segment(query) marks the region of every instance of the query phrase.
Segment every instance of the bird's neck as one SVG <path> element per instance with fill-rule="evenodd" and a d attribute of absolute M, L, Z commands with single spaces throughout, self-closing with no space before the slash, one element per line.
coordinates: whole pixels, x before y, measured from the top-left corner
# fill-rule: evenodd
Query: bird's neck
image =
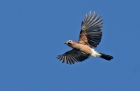
<path fill-rule="evenodd" d="M 71 46 L 71 47 L 76 49 L 80 49 L 80 47 L 78 43 L 74 42 Z"/>

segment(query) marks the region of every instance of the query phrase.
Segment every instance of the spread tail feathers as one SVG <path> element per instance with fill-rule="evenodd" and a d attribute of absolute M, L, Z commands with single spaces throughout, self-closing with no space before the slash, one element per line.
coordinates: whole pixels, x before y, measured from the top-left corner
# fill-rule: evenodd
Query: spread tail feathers
<path fill-rule="evenodd" d="M 113 59 L 113 56 L 108 55 L 103 53 L 99 53 L 102 55 L 99 57 L 105 59 L 109 61 L 109 60 Z"/>

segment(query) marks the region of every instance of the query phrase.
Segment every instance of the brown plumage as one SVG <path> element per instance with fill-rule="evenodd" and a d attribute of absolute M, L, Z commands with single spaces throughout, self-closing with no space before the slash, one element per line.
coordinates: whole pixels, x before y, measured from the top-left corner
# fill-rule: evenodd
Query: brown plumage
<path fill-rule="evenodd" d="M 103 22 L 99 16 L 97 14 L 89 12 L 85 17 L 83 21 L 82 21 L 80 34 L 79 37 L 78 43 L 75 42 L 71 40 L 69 40 L 64 44 L 67 44 L 69 47 L 74 48 L 72 50 L 68 51 L 63 54 L 58 56 L 57 58 L 60 60 L 62 60 L 63 64 L 65 62 L 68 64 L 74 64 L 76 62 L 81 62 L 85 60 L 90 56 L 94 56 L 94 57 L 98 56 L 107 60 L 111 60 L 113 58 L 112 56 L 101 53 L 98 52 L 91 48 L 93 48 L 98 47 L 96 46 L 100 43 L 102 35 L 102 26 Z"/>

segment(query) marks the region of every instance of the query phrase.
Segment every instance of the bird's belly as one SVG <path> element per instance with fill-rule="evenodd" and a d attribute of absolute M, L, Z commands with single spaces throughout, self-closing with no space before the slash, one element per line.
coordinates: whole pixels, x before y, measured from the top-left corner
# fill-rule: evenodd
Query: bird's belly
<path fill-rule="evenodd" d="M 89 48 L 80 48 L 80 51 L 85 52 L 83 53 L 91 55 L 92 52 L 91 51 Z"/>

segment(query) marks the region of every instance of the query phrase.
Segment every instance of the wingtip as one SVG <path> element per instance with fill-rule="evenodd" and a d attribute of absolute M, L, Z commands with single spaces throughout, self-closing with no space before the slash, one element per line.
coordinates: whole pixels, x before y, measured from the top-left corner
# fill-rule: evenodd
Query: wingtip
<path fill-rule="evenodd" d="M 93 13 L 95 16 L 95 11 Z"/>
<path fill-rule="evenodd" d="M 89 13 L 91 14 L 91 10 Z"/>

